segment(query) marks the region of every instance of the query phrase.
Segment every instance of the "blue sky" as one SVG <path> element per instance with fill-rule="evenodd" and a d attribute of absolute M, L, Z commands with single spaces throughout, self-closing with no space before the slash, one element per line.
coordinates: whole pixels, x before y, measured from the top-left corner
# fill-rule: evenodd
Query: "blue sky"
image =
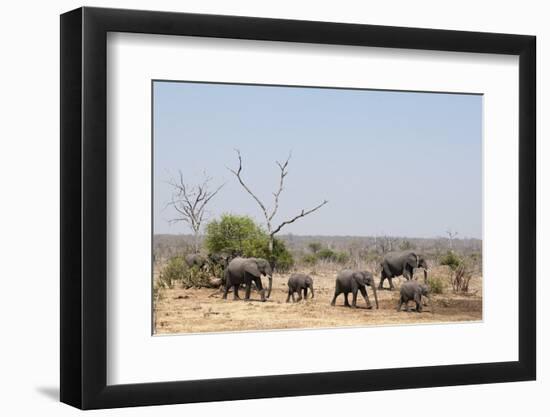
<path fill-rule="evenodd" d="M 199 183 L 205 170 L 213 179 L 213 184 L 226 184 L 209 206 L 209 219 L 224 213 L 248 214 L 261 223 L 263 218 L 258 207 L 226 167 L 237 167 L 235 148 L 240 149 L 243 159 L 243 176 L 250 188 L 269 205 L 279 180 L 279 170 L 274 161 L 282 161 L 292 152 L 285 188 L 281 196 L 279 213 L 274 224 L 328 199 L 329 203 L 318 211 L 286 227 L 282 232 L 304 235 L 387 235 L 417 237 L 441 236 L 449 227 L 459 232 L 459 237 L 482 237 L 482 96 L 470 95 L 268 86 L 236 85 L 155 81 L 154 89 L 154 233 L 190 233 L 184 223 L 169 224 L 167 220 L 174 217 L 173 209 L 164 207 L 171 197 L 171 187 L 165 182 L 181 169 L 188 184 Z"/>

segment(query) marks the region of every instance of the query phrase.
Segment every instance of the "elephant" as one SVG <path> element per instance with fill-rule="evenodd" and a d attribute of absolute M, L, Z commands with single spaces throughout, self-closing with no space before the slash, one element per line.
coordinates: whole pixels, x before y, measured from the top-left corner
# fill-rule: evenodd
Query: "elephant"
<path fill-rule="evenodd" d="M 253 281 L 261 296 L 261 301 L 266 301 L 270 296 L 272 288 L 272 270 L 268 261 L 261 258 L 247 258 L 237 257 L 230 261 L 226 268 L 224 273 L 225 283 L 223 299 L 227 299 L 227 294 L 230 288 L 233 287 L 234 296 L 234 300 L 240 299 L 238 292 L 239 286 L 244 283 L 246 285 L 245 300 L 250 300 L 251 285 Z M 261 275 L 267 275 L 269 282 L 267 297 L 265 291 L 262 286 Z"/>
<path fill-rule="evenodd" d="M 224 268 L 228 265 L 230 258 L 231 257 L 220 253 L 209 253 L 207 257 L 207 262 L 212 265 L 219 265 L 223 267 Z"/>
<path fill-rule="evenodd" d="M 424 257 L 412 251 L 405 251 L 403 252 L 391 252 L 385 255 L 381 265 L 382 268 L 379 289 L 383 289 L 384 280 L 387 278 L 390 285 L 390 290 L 395 289 L 391 278 L 403 275 L 408 280 L 412 279 L 415 268 L 424 268 L 424 282 L 427 283 L 428 277 L 428 265 Z"/>
<path fill-rule="evenodd" d="M 426 297 L 430 301 L 429 305 L 433 314 L 434 312 L 433 304 L 430 295 L 430 290 L 428 285 L 419 283 L 415 280 L 411 280 L 404 283 L 403 284 L 400 289 L 400 297 L 397 306 L 397 311 L 401 311 L 402 304 L 405 304 L 405 310 L 410 313 L 410 309 L 407 303 L 411 300 L 414 300 L 416 304 L 416 312 L 420 313 L 422 310 L 422 296 Z"/>
<path fill-rule="evenodd" d="M 186 263 L 190 268 L 196 266 L 200 269 L 200 268 L 204 267 L 207 263 L 207 258 L 202 255 L 198 253 L 195 253 L 191 254 L 187 254 L 185 257 L 185 261 Z"/>
<path fill-rule="evenodd" d="M 311 298 L 314 298 L 313 280 L 310 276 L 303 274 L 296 273 L 291 275 L 288 281 L 288 296 L 286 302 L 288 303 L 292 296 L 293 303 L 295 301 L 294 292 L 298 293 L 298 302 L 302 300 L 302 289 L 303 291 L 303 298 L 307 300 L 308 287 L 311 291 Z"/>
<path fill-rule="evenodd" d="M 366 302 L 368 310 L 373 308 L 368 297 L 366 285 L 369 285 L 372 289 L 374 296 L 377 310 L 379 306 L 376 287 L 372 273 L 365 271 L 356 271 L 347 269 L 341 271 L 337 276 L 335 284 L 335 293 L 331 305 L 335 307 L 336 298 L 342 293 L 344 293 L 345 299 L 345 306 L 349 307 L 356 308 L 357 296 L 357 292 L 360 291 Z M 348 295 L 351 291 L 353 296 L 351 307 L 348 301 Z"/>

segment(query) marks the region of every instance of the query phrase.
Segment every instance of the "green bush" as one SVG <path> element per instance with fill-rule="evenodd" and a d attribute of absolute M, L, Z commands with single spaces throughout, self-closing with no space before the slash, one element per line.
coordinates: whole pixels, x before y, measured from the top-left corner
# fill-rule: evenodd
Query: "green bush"
<path fill-rule="evenodd" d="M 350 257 L 348 253 L 344 252 L 334 251 L 328 248 L 323 248 L 317 252 L 316 256 L 318 259 L 343 264 L 349 262 Z"/>
<path fill-rule="evenodd" d="M 318 260 L 317 256 L 313 254 L 307 254 L 303 256 L 302 261 L 304 264 L 312 266 L 316 264 Z"/>
<path fill-rule="evenodd" d="M 159 278 L 159 286 L 161 287 L 172 288 L 176 281 L 183 281 L 184 278 L 188 271 L 187 266 L 183 257 L 171 257 L 160 273 Z"/>
<path fill-rule="evenodd" d="M 167 288 L 172 288 L 176 282 L 180 282 L 182 286 L 187 288 L 194 287 L 209 287 L 210 285 L 209 281 L 210 273 L 197 267 L 189 268 L 186 263 L 183 257 L 177 256 L 169 259 L 166 265 L 161 272 L 159 276 L 159 281 L 157 286 Z"/>
<path fill-rule="evenodd" d="M 283 241 L 275 238 L 273 246 L 273 252 L 275 267 L 276 271 L 284 273 L 287 272 L 291 269 L 294 264 L 294 260 L 292 255 L 285 245 Z M 269 254 L 267 249 L 264 258 L 268 259 Z"/>
<path fill-rule="evenodd" d="M 308 248 L 310 249 L 313 254 L 317 254 L 317 253 L 322 247 L 321 243 L 317 242 L 312 242 L 308 244 Z"/>
<path fill-rule="evenodd" d="M 439 294 L 443 293 L 444 289 L 444 284 L 443 280 L 439 277 L 432 277 L 428 279 L 428 284 L 430 288 L 431 293 L 438 294 Z"/>
<path fill-rule="evenodd" d="M 255 248 L 267 242 L 267 235 L 261 228 L 257 226 L 251 218 L 247 216 L 241 216 L 229 214 L 223 214 L 219 220 L 213 220 L 207 225 L 206 230 L 205 243 L 207 250 L 211 253 L 227 253 L 236 256 L 256 256 L 249 254 L 254 252 Z"/>
<path fill-rule="evenodd" d="M 462 264 L 462 260 L 461 259 L 458 255 L 451 251 L 448 251 L 440 260 L 440 264 L 443 265 L 449 266 L 452 271 L 454 271 Z"/>
<path fill-rule="evenodd" d="M 317 252 L 317 255 L 318 259 L 331 261 L 335 259 L 336 254 L 335 252 L 328 248 L 323 248 Z"/>
<path fill-rule="evenodd" d="M 190 268 L 189 267 L 187 272 L 182 280 L 182 286 L 186 288 L 197 287 L 199 288 L 204 287 L 211 287 L 210 280 L 210 276 L 211 276 L 210 272 L 203 269 L 198 268 L 197 266 L 194 266 Z"/>
<path fill-rule="evenodd" d="M 350 258 L 349 254 L 345 252 L 335 252 L 335 254 L 333 258 L 333 261 L 338 263 L 341 264 L 345 264 L 349 262 Z"/>
<path fill-rule="evenodd" d="M 220 219 L 211 221 L 207 226 L 206 230 L 205 245 L 210 253 L 227 253 L 233 256 L 255 257 L 262 258 L 272 261 L 276 270 L 280 272 L 286 272 L 293 266 L 294 262 L 292 255 L 286 247 L 283 241 L 275 238 L 273 244 L 273 255 L 269 251 L 269 235 L 248 216 L 242 216 L 227 214 L 223 214 Z"/>

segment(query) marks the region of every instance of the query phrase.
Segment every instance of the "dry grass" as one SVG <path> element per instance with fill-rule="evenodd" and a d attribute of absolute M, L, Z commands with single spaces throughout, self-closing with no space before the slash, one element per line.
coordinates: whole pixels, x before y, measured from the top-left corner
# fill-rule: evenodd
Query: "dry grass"
<path fill-rule="evenodd" d="M 252 291 L 252 302 L 232 301 L 233 294 L 229 294 L 227 300 L 223 300 L 221 292 L 211 289 L 184 289 L 177 286 L 172 289 L 164 289 L 157 306 L 156 334 L 212 332 L 255 330 L 335 327 L 448 322 L 478 321 L 482 319 L 481 277 L 474 277 L 470 284 L 470 293 L 466 295 L 452 293 L 448 287 L 442 294 L 434 295 L 435 305 L 435 313 L 431 312 L 430 306 L 425 307 L 422 313 L 395 311 L 399 291 L 378 290 L 380 309 L 367 310 L 363 298 L 358 294 L 358 309 L 345 308 L 343 294 L 338 299 L 335 307 L 330 306 L 334 288 L 335 271 L 323 270 L 314 275 L 315 298 L 297 303 L 286 303 L 287 291 L 286 284 L 289 274 L 274 275 L 272 297 L 265 303 L 259 302 L 259 293 Z M 438 275 L 448 282 L 445 267 L 435 268 L 434 275 Z M 369 297 L 374 305 L 374 299 L 369 288 Z M 400 279 L 393 281 L 398 288 Z M 244 298 L 244 290 L 240 290 L 240 296 Z"/>

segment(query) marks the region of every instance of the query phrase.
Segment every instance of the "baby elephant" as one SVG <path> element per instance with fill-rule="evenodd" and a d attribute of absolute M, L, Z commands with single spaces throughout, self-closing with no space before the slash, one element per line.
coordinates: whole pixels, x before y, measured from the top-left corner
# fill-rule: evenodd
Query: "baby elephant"
<path fill-rule="evenodd" d="M 370 286 L 372 288 L 377 310 L 379 306 L 378 301 L 376 287 L 373 276 L 370 272 L 364 271 L 342 270 L 337 276 L 335 284 L 335 293 L 331 305 L 334 306 L 337 297 L 342 293 L 344 293 L 345 299 L 345 306 L 356 308 L 357 294 L 360 291 L 366 302 L 368 310 L 373 308 L 368 297 L 366 286 Z M 351 307 L 348 301 L 348 295 L 351 292 L 353 296 Z"/>
<path fill-rule="evenodd" d="M 288 303 L 291 297 L 294 303 L 295 299 L 294 294 L 296 291 L 298 294 L 298 301 L 302 301 L 302 289 L 304 294 L 303 298 L 307 300 L 308 287 L 311 291 L 311 298 L 314 298 L 313 281 L 311 277 L 307 275 L 298 273 L 291 275 L 288 281 L 288 296 L 286 302 Z"/>
<path fill-rule="evenodd" d="M 415 280 L 411 280 L 402 284 L 400 291 L 400 296 L 397 307 L 397 311 L 401 311 L 402 304 L 405 304 L 405 310 L 410 313 L 410 309 L 407 303 L 411 300 L 414 300 L 416 304 L 416 312 L 420 313 L 422 310 L 422 296 L 426 297 L 430 302 L 430 308 L 433 314 L 434 311 L 433 304 L 430 297 L 429 290 L 429 286 L 425 284 L 421 284 Z"/>

